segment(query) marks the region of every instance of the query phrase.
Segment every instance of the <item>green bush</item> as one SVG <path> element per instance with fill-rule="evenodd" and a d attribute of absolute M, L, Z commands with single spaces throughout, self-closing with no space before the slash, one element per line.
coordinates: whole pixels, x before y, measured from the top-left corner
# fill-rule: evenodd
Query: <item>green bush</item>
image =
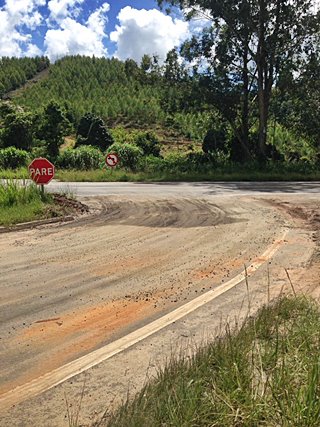
<path fill-rule="evenodd" d="M 143 150 L 135 145 L 126 143 L 124 144 L 118 144 L 116 143 L 109 147 L 107 153 L 115 153 L 119 156 L 120 163 L 124 168 L 128 168 L 132 170 L 136 170 L 141 159 L 143 155 Z"/>
<path fill-rule="evenodd" d="M 33 137 L 32 133 L 33 123 L 33 119 L 32 114 L 28 113 L 20 112 L 13 112 L 15 113 L 7 114 L 3 123 L 2 139 L 4 147 L 14 147 L 23 150 L 30 150 L 33 144 Z"/>
<path fill-rule="evenodd" d="M 107 149 L 114 141 L 112 136 L 106 126 L 102 118 L 95 116 L 90 113 L 86 113 L 81 119 L 77 129 L 77 139 L 76 146 L 87 145 L 95 146 L 103 151 Z"/>
<path fill-rule="evenodd" d="M 225 152 L 225 153 L 228 151 L 227 140 L 228 137 L 226 129 L 222 127 L 214 129 L 212 129 L 212 128 L 208 130 L 203 140 L 202 148 L 205 154 L 206 153 L 213 153 L 218 151 Z"/>
<path fill-rule="evenodd" d="M 187 172 L 190 170 L 191 166 L 190 162 L 188 161 L 187 156 L 186 154 L 176 153 L 170 153 L 166 158 L 166 170 L 171 173 L 174 173 Z"/>
<path fill-rule="evenodd" d="M 82 146 L 75 149 L 67 149 L 58 156 L 57 160 L 57 164 L 60 168 L 65 169 L 76 169 L 83 170 L 98 169 L 104 161 L 103 155 L 100 150 L 90 146 Z"/>
<path fill-rule="evenodd" d="M 143 170 L 147 172 L 160 172 L 165 171 L 167 167 L 167 163 L 165 159 L 161 157 L 149 156 L 147 156 L 142 158 L 139 164 L 139 169 Z"/>
<path fill-rule="evenodd" d="M 157 157 L 161 156 L 160 155 L 160 148 L 159 141 L 156 135 L 152 132 L 137 132 L 134 137 L 134 143 L 143 150 L 144 155 L 148 156 L 151 155 Z"/>
<path fill-rule="evenodd" d="M 45 159 L 48 155 L 48 152 L 47 147 L 45 141 L 41 141 L 37 140 L 36 143 L 36 144 L 31 150 L 31 157 L 32 159 L 40 157 L 44 157 Z"/>
<path fill-rule="evenodd" d="M 27 152 L 23 150 L 17 149 L 14 147 L 9 147 L 0 150 L 0 168 L 5 169 L 15 169 L 21 167 L 28 165 L 27 164 L 30 160 L 28 152 Z"/>
<path fill-rule="evenodd" d="M 269 145 L 273 146 L 277 153 L 283 155 L 279 158 L 288 162 L 293 162 L 297 163 L 301 161 L 306 161 L 312 163 L 316 160 L 316 152 L 315 148 L 309 140 L 300 136 L 296 135 L 293 131 L 286 128 L 279 124 L 273 124 L 273 126 L 270 126 L 268 130 L 268 141 Z"/>
<path fill-rule="evenodd" d="M 126 144 L 124 143 L 135 144 L 133 132 L 130 132 L 121 126 L 119 126 L 110 130 L 110 132 L 113 138 L 115 144 Z"/>
<path fill-rule="evenodd" d="M 197 151 L 192 152 L 188 153 L 186 157 L 188 162 L 189 163 L 191 168 L 200 168 L 214 163 L 214 161 L 213 157 L 209 154 Z"/>

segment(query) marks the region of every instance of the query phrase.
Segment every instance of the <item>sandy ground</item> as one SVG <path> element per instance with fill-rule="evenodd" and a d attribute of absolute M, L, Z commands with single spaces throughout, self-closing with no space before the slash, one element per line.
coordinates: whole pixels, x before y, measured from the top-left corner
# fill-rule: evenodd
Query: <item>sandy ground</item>
<path fill-rule="evenodd" d="M 83 425 L 88 425 L 101 416 L 105 409 L 111 410 L 130 393 L 140 389 L 147 378 L 152 377 L 177 346 L 183 351 L 193 348 L 214 335 L 216 330 L 228 319 L 240 318 L 248 311 L 246 286 L 242 284 L 180 321 L 118 355 L 42 394 L 20 403 L 17 395 L 11 407 L 1 408 L 1 395 L 67 363 L 93 351 L 146 324 L 234 276 L 255 260 L 288 228 L 289 235 L 271 262 L 267 262 L 250 280 L 250 310 L 254 310 L 266 300 L 268 293 L 272 297 L 284 289 L 290 289 L 286 268 L 296 290 L 319 296 L 319 258 L 320 202 L 317 195 L 272 197 L 225 196 L 196 198 L 170 197 L 99 197 L 83 200 L 96 210 L 94 214 L 62 226 L 45 226 L 38 229 L 0 235 L 0 288 L 1 292 L 0 331 L 1 366 L 0 383 L 0 426 L 67 426 L 67 405 L 71 414 L 76 410 L 78 397 L 85 383 L 85 394 L 80 418 Z"/>

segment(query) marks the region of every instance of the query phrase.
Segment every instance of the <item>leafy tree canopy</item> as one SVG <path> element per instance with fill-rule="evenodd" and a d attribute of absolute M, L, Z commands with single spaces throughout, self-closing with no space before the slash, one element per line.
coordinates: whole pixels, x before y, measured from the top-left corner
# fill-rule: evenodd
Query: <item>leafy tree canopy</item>
<path fill-rule="evenodd" d="M 48 155 L 51 159 L 55 159 L 59 153 L 59 148 L 64 141 L 63 137 L 68 132 L 66 132 L 69 128 L 70 124 L 66 117 L 65 113 L 61 106 L 55 101 L 51 101 L 45 106 L 43 114 L 41 117 L 42 120 L 40 124 L 39 134 L 40 138 L 46 142 Z"/>
<path fill-rule="evenodd" d="M 102 118 L 95 116 L 90 113 L 86 113 L 81 119 L 77 129 L 77 146 L 82 145 L 89 145 L 94 146 L 98 148 L 102 151 L 105 151 L 109 146 L 113 144 L 113 138 L 106 126 Z"/>
<path fill-rule="evenodd" d="M 205 59 L 207 72 L 203 74 L 209 100 L 216 105 L 229 121 L 242 146 L 244 155 L 249 156 L 249 132 L 256 115 L 259 121 L 258 140 L 258 157 L 262 160 L 266 159 L 267 150 L 266 143 L 271 99 L 274 87 L 278 84 L 281 75 L 288 69 L 298 74 L 305 58 L 311 55 L 314 49 L 314 41 L 319 32 L 320 25 L 319 15 L 314 8 L 314 0 L 233 0 L 227 1 L 205 0 L 157 0 L 160 6 L 165 5 L 181 7 L 188 19 L 200 16 L 208 20 L 208 25 L 199 36 L 195 36 L 185 44 L 182 50 L 185 56 L 191 61 Z"/>

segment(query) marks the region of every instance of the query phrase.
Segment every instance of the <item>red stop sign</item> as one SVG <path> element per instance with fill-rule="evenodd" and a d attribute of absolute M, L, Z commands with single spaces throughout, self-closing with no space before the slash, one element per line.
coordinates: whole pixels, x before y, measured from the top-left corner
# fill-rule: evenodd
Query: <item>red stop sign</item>
<path fill-rule="evenodd" d="M 53 164 L 48 160 L 44 158 L 35 158 L 31 163 L 28 168 L 31 179 L 37 184 L 47 184 L 53 179 L 55 171 L 55 168 Z"/>

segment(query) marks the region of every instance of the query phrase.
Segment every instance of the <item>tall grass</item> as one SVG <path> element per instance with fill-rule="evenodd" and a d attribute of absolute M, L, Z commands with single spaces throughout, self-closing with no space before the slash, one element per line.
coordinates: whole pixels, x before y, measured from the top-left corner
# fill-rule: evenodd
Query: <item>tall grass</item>
<path fill-rule="evenodd" d="M 112 427 L 142 427 L 173 426 L 177 427 L 206 426 L 302 426 L 316 427 L 320 426 L 320 311 L 317 305 L 304 297 L 285 297 L 271 306 L 262 308 L 256 318 L 250 318 L 236 331 L 231 333 L 228 327 L 223 336 L 207 347 L 198 351 L 191 360 L 173 360 L 160 372 L 157 379 L 146 386 L 132 402 L 128 402 L 111 415 L 106 413 L 104 418 L 96 425 Z"/>
<path fill-rule="evenodd" d="M 20 222 L 29 221 L 43 216 L 45 207 L 47 204 L 52 202 L 52 198 L 49 194 L 41 192 L 40 188 L 32 184 L 22 185 L 18 182 L 11 180 L 6 180 L 0 184 L 0 224 L 5 225 L 9 225 Z"/>
<path fill-rule="evenodd" d="M 1 169 L 0 167 L 0 179 L 7 179 L 5 180 L 11 179 L 9 180 L 16 179 L 27 179 L 29 178 L 29 174 L 27 168 L 25 167 L 20 167 L 22 168 L 14 169 Z"/>
<path fill-rule="evenodd" d="M 262 168 L 262 167 L 255 163 L 244 165 L 229 163 L 223 165 L 210 163 L 208 164 L 202 164 L 192 160 L 188 160 L 185 156 L 171 154 L 164 159 L 158 158 L 144 158 L 137 170 L 134 172 L 128 169 L 118 167 L 113 170 L 107 169 L 79 170 L 75 169 L 69 170 L 57 168 L 55 178 L 61 181 L 88 182 L 109 182 L 116 181 L 121 182 L 129 181 L 127 182 L 145 181 L 150 182 L 163 181 L 196 181 L 244 181 L 248 182 L 253 181 L 259 181 L 263 182 L 272 181 L 320 181 L 320 168 L 306 163 L 272 163 Z M 15 170 L 0 170 L 0 179 L 21 179 L 28 178 L 28 174 L 27 169 L 22 168 Z"/>

